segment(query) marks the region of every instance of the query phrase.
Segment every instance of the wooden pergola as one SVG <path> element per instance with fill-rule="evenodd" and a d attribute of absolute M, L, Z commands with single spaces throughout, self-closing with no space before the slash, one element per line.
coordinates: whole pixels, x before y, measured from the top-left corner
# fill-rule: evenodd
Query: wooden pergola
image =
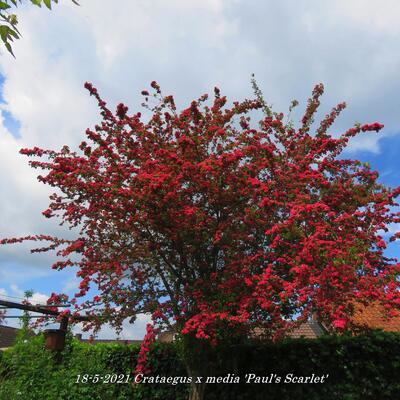
<path fill-rule="evenodd" d="M 34 305 L 12 302 L 10 301 L 0 300 L 0 307 L 7 309 L 17 309 L 34 312 L 46 315 L 50 315 L 56 317 L 58 317 L 62 312 L 52 310 L 48 307 L 68 307 L 69 305 L 62 304 L 56 305 L 50 305 L 46 306 L 40 305 Z M 60 322 L 60 330 L 66 330 L 68 326 L 68 316 L 63 316 Z M 74 319 L 81 322 L 90 320 L 90 317 L 86 316 L 73 316 Z M 4 317 L 7 318 L 7 316 Z"/>
<path fill-rule="evenodd" d="M 60 311 L 55 311 L 50 308 L 57 307 L 67 307 L 71 306 L 67 304 L 47 305 L 49 306 L 41 305 L 34 305 L 14 302 L 2 300 L 0 300 L 0 305 L 2 309 L 16 309 L 33 312 L 54 317 L 58 317 L 61 313 Z M 68 326 L 69 316 L 63 316 L 60 321 L 60 326 L 58 330 L 49 330 L 48 332 L 53 335 L 48 335 L 46 338 L 46 348 L 53 350 L 61 350 L 64 348 L 65 340 L 65 334 L 67 330 Z M 88 316 L 72 316 L 73 319 L 80 322 L 89 321 L 92 319 Z M 4 316 L 4 318 L 22 318 L 19 316 Z M 30 316 L 30 318 L 37 318 L 37 316 Z"/>

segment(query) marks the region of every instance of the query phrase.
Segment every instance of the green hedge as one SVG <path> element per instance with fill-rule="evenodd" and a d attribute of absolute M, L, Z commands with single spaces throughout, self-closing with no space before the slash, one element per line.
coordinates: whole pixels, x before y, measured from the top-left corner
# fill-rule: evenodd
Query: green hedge
<path fill-rule="evenodd" d="M 240 400 L 245 399 L 313 400 L 400 399 L 400 334 L 379 332 L 355 337 L 331 336 L 308 340 L 304 339 L 288 340 L 276 344 L 268 343 L 254 343 L 218 351 L 220 355 L 219 375 L 224 376 L 229 373 L 241 377 L 241 384 L 210 384 L 207 389 L 206 399 Z M 134 367 L 139 347 L 110 344 L 90 345 L 70 339 L 58 365 L 52 352 L 43 350 L 43 337 L 39 336 L 17 344 L 12 348 L 0 354 L 0 400 L 22 399 L 27 400 L 158 400 L 178 400 L 187 398 L 188 385 L 148 384 L 133 385 L 129 384 L 75 383 L 78 374 L 129 374 Z M 159 343 L 151 353 L 150 364 L 154 375 L 175 376 L 185 376 L 175 345 Z M 287 373 L 303 376 L 330 374 L 325 383 L 305 384 L 282 383 Z M 268 376 L 272 373 L 282 377 L 280 383 L 243 384 L 246 373 L 253 373 L 259 376 Z"/>
<path fill-rule="evenodd" d="M 137 345 L 101 344 L 92 345 L 74 340 L 69 340 L 65 349 L 62 354 L 62 362 L 58 363 L 57 356 L 51 352 L 44 349 L 44 339 L 41 335 L 20 343 L 5 351 L 0 359 L 0 400 L 6 399 L 41 400 L 146 400 L 155 399 L 164 400 L 187 399 L 185 388 L 179 387 L 172 388 L 160 385 L 156 388 L 152 386 L 126 384 L 76 383 L 77 376 L 85 374 L 93 375 L 98 374 L 130 374 L 134 369 L 139 348 Z M 184 374 L 182 367 L 177 361 L 175 348 L 170 345 L 158 344 L 153 351 L 150 363 L 154 371 L 163 375 Z"/>

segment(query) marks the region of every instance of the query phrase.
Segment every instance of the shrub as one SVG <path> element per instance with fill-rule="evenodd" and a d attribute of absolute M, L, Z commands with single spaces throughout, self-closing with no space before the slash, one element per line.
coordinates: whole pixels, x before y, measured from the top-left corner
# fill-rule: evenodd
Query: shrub
<path fill-rule="evenodd" d="M 229 373 L 241 378 L 241 384 L 209 384 L 206 393 L 206 400 L 223 399 L 245 400 L 249 399 L 310 400 L 341 400 L 396 399 L 400 391 L 400 334 L 376 331 L 368 334 L 353 337 L 345 336 L 328 336 L 317 339 L 289 339 L 276 343 L 255 342 L 218 350 L 218 375 L 225 376 Z M 0 353 L 0 399 L 49 400 L 182 400 L 187 398 L 189 385 L 147 384 L 134 385 L 130 384 L 76 383 L 78 375 L 128 374 L 133 371 L 139 349 L 138 345 L 102 344 L 87 344 L 69 338 L 59 364 L 56 355 L 44 349 L 44 337 L 40 335 Z M 149 354 L 149 365 L 154 376 L 185 376 L 185 369 L 179 358 L 177 346 L 173 344 L 157 343 Z M 244 383 L 246 373 L 267 377 L 272 373 L 282 377 L 289 373 L 304 376 L 330 374 L 324 384 L 286 384 L 282 383 L 248 384 Z"/>

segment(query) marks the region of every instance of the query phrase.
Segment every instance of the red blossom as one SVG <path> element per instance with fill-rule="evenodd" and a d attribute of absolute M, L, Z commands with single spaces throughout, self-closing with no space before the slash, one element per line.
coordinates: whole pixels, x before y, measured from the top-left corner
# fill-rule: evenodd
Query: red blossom
<path fill-rule="evenodd" d="M 341 330 L 345 329 L 345 328 L 347 324 L 346 320 L 342 319 L 337 319 L 332 322 L 332 324 L 336 329 Z"/>
<path fill-rule="evenodd" d="M 162 96 L 159 85 L 151 82 L 159 103 L 151 109 L 150 119 L 144 122 L 140 112 L 129 116 L 127 107 L 121 103 L 114 114 L 89 82 L 84 85 L 99 104 L 102 121 L 87 132 L 76 153 L 65 146 L 61 150 L 23 149 L 21 153 L 38 159 L 29 161 L 31 166 L 44 171 L 38 180 L 57 189 L 44 213 L 46 217 L 57 216 L 62 224 L 79 232 L 73 241 L 42 235 L 3 239 L 0 244 L 20 243 L 26 240 L 48 242 L 47 246 L 32 251 L 56 250 L 59 258 L 53 265 L 56 270 L 74 266 L 81 281 L 75 298 L 71 299 L 77 312 L 86 311 L 94 318 L 84 329 L 98 329 L 102 323 L 112 322 L 117 326 L 143 312 L 152 314 L 155 325 L 167 327 L 174 319 L 180 332 L 213 343 L 235 333 L 249 336 L 257 327 L 275 341 L 316 311 L 326 323 L 342 331 L 349 327 L 348 319 L 357 303 L 379 302 L 387 306 L 389 316 L 400 308 L 399 281 L 400 263 L 383 255 L 387 243 L 378 234 L 390 224 L 400 222 L 395 199 L 400 193 L 400 188 L 391 189 L 379 184 L 377 172 L 357 160 L 343 158 L 343 152 L 351 137 L 365 132 L 382 130 L 383 125 L 376 123 L 353 126 L 337 138 L 327 132 L 346 105 L 341 103 L 325 116 L 315 132 L 311 131 L 323 90 L 323 84 L 315 86 L 298 129 L 286 123 L 282 113 L 272 113 L 255 122 L 249 117 L 264 106 L 257 100 L 247 100 L 229 105 L 217 87 L 210 105 L 205 94 L 178 113 L 172 96 Z M 155 333 L 149 327 L 138 364 L 144 367 L 146 352 Z M 400 238 L 397 232 L 389 241 Z"/>
<path fill-rule="evenodd" d="M 151 373 L 151 368 L 147 365 L 148 353 L 152 345 L 155 340 L 155 332 L 151 324 L 147 324 L 146 329 L 146 334 L 142 342 L 141 341 L 141 346 L 138 355 L 135 368 L 135 375 L 143 374 L 145 375 Z"/>

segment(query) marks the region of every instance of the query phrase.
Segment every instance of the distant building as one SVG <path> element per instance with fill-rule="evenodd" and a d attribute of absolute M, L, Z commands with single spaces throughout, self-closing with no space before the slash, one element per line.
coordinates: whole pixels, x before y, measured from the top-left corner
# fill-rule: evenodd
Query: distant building
<path fill-rule="evenodd" d="M 311 320 L 305 322 L 295 329 L 288 334 L 287 336 L 291 338 L 316 338 L 326 333 L 327 331 L 323 325 L 318 322 L 314 319 L 309 319 Z M 175 330 L 172 329 L 161 332 L 157 337 L 158 342 L 165 342 L 167 343 L 175 341 L 176 334 Z M 261 333 L 261 329 L 256 328 L 251 336 L 251 337 L 256 339 L 262 337 Z"/>
<path fill-rule="evenodd" d="M 82 334 L 75 334 L 75 338 L 82 342 L 83 342 L 91 344 L 103 343 L 122 344 L 126 345 L 135 344 L 141 344 L 143 340 L 135 340 L 115 339 L 84 339 L 82 338 Z"/>
<path fill-rule="evenodd" d="M 355 333 L 373 329 L 380 329 L 391 332 L 400 332 L 400 317 L 388 319 L 385 316 L 384 309 L 377 304 L 372 304 L 366 307 L 362 306 L 358 306 L 351 320 L 352 324 L 356 326 Z M 329 329 L 323 324 L 318 321 L 315 316 L 310 319 L 288 333 L 286 337 L 293 338 L 307 338 L 314 339 L 335 330 Z M 9 347 L 13 345 L 19 329 L 4 326 L 0 326 L 0 349 Z M 131 344 L 141 344 L 142 340 L 108 339 L 83 339 L 81 334 L 76 334 L 74 337 L 82 342 L 95 344 L 98 343 Z M 170 329 L 159 333 L 157 337 L 157 341 L 167 343 L 174 342 L 176 335 L 175 329 Z M 262 337 L 260 331 L 256 329 L 251 337 L 255 338 Z"/>
<path fill-rule="evenodd" d="M 176 336 L 176 332 L 172 330 L 162 331 L 157 337 L 157 339 L 159 342 L 168 343 L 172 342 L 174 341 Z"/>
<path fill-rule="evenodd" d="M 8 348 L 13 346 L 16 342 L 17 337 L 21 329 L 7 326 L 4 325 L 0 325 L 0 350 L 4 350 Z M 35 335 L 34 331 L 29 330 L 27 334 L 27 337 L 35 336 Z"/>
<path fill-rule="evenodd" d="M 400 332 L 400 317 L 397 317 L 389 319 L 385 317 L 384 309 L 377 304 L 372 304 L 366 307 L 358 306 L 351 320 L 352 324 L 357 327 L 353 333 L 357 333 L 374 329 L 381 329 L 388 332 Z M 291 331 L 286 336 L 289 338 L 305 338 L 314 339 L 326 334 L 334 332 L 334 329 L 329 329 L 323 324 L 318 321 L 315 316 L 310 319 Z M 157 340 L 161 342 L 172 342 L 175 338 L 176 334 L 173 329 L 159 333 Z M 261 329 L 256 328 L 252 336 L 254 338 L 262 338 Z"/>
<path fill-rule="evenodd" d="M 289 333 L 288 337 L 293 338 L 311 338 L 313 339 L 327 333 L 327 331 L 323 325 L 314 319 L 310 319 L 299 326 Z"/>
<path fill-rule="evenodd" d="M 14 345 L 15 344 L 18 333 L 20 330 L 16 328 L 10 327 L 8 326 L 0 325 L 0 350 L 4 350 Z"/>
<path fill-rule="evenodd" d="M 385 309 L 380 305 L 376 303 L 366 306 L 357 306 L 355 312 L 351 320 L 353 324 L 357 326 L 358 330 L 381 329 L 385 331 L 392 332 L 400 332 L 400 317 L 395 317 L 388 319 L 385 315 Z"/>

